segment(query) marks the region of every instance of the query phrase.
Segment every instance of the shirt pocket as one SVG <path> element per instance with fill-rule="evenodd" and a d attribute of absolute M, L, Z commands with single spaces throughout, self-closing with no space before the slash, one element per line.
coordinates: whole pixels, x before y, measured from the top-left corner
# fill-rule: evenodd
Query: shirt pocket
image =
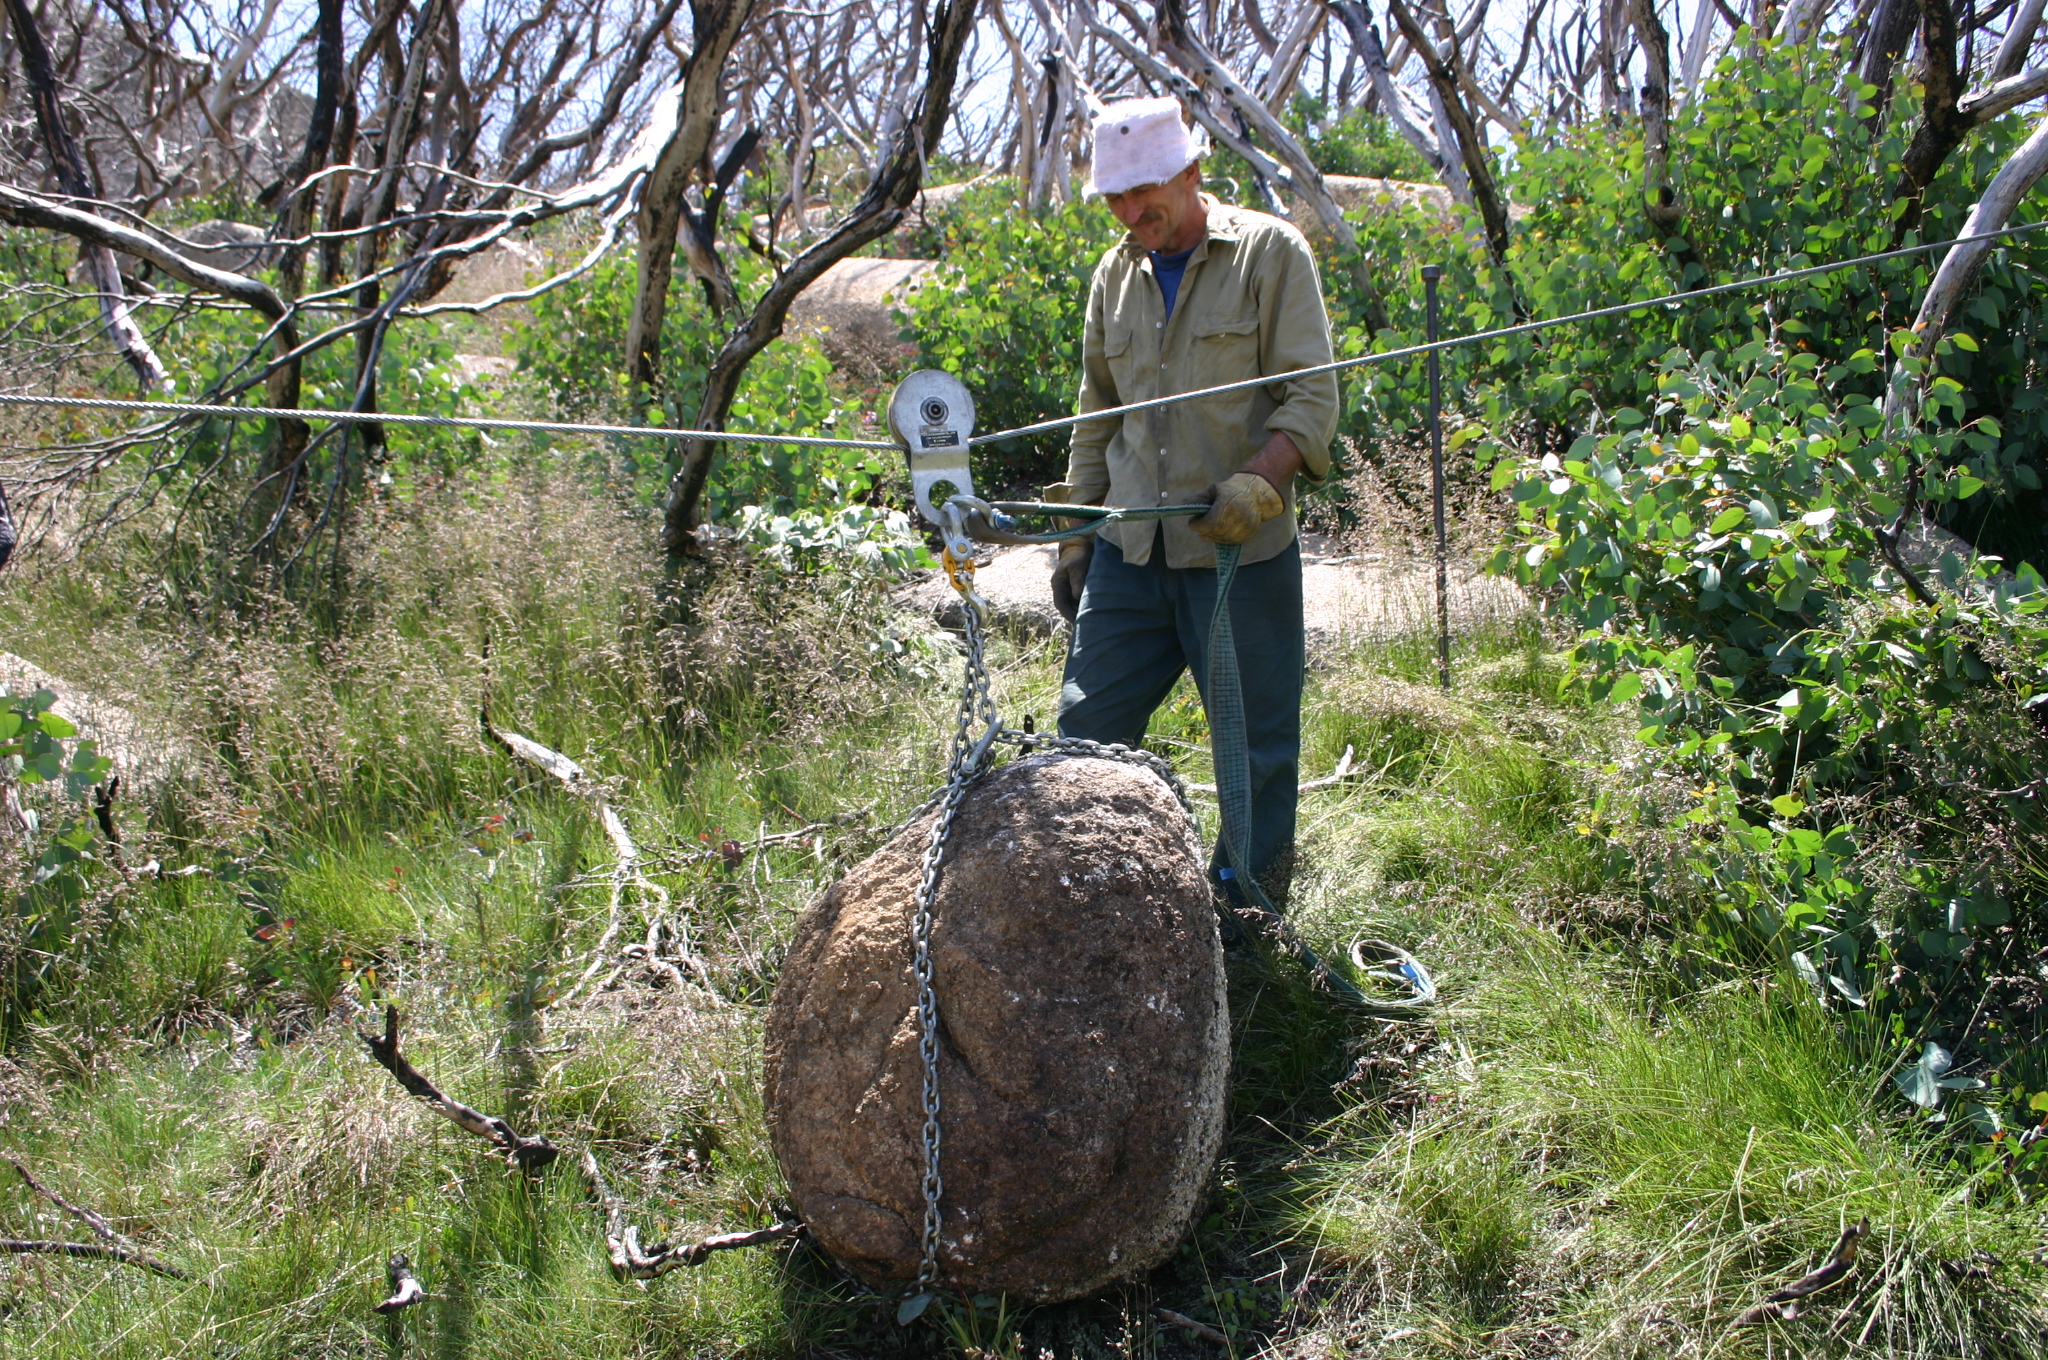
<path fill-rule="evenodd" d="M 1103 355 L 1117 389 L 1116 397 L 1119 404 L 1134 401 L 1134 382 L 1133 329 L 1126 324 L 1114 322 L 1104 329 Z"/>
<path fill-rule="evenodd" d="M 1189 388 L 1199 389 L 1242 381 L 1260 376 L 1259 349 L 1260 316 L 1255 312 L 1240 314 L 1212 314 L 1197 319 L 1191 328 Z M 1199 399 L 1197 403 L 1206 419 L 1232 428 L 1242 425 L 1247 418 L 1255 387 Z"/>
<path fill-rule="evenodd" d="M 1242 314 L 1210 315 L 1197 319 L 1192 328 L 1193 387 L 1204 387 L 1259 377 L 1258 346 L 1260 318 L 1256 312 Z"/>

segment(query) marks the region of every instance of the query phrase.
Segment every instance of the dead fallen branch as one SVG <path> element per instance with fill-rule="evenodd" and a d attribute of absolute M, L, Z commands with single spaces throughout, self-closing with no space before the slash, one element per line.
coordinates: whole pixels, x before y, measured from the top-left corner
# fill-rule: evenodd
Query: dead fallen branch
<path fill-rule="evenodd" d="M 670 980 L 678 991 L 687 990 L 689 985 L 683 970 L 687 969 L 706 992 L 717 998 L 709 970 L 691 946 L 686 930 L 658 914 L 651 919 L 643 942 L 627 945 L 619 957 L 641 963 L 649 973 Z"/>
<path fill-rule="evenodd" d="M 429 1296 L 412 1271 L 408 1255 L 402 1252 L 392 1254 L 387 1266 L 387 1282 L 392 1293 L 376 1305 L 374 1311 L 383 1314 L 391 1314 L 420 1303 Z"/>
<path fill-rule="evenodd" d="M 120 776 L 115 774 L 93 789 L 93 810 L 103 837 L 107 844 L 110 859 L 123 877 L 134 877 L 125 855 L 125 850 L 120 831 L 114 812 L 114 805 L 120 790 Z"/>
<path fill-rule="evenodd" d="M 0 1242 L 0 1250 L 15 1254 L 58 1254 L 84 1258 L 107 1259 L 133 1265 L 167 1277 L 183 1280 L 191 1278 L 187 1273 L 164 1262 L 119 1233 L 105 1217 L 89 1207 L 71 1202 L 40 1182 L 23 1162 L 8 1156 L 7 1161 L 31 1190 L 90 1227 L 102 1240 L 102 1245 L 68 1243 L 51 1241 L 7 1240 Z"/>
<path fill-rule="evenodd" d="M 560 1150 L 543 1135 L 521 1136 L 503 1120 L 486 1115 L 443 1094 L 410 1064 L 398 1050 L 399 1016 L 396 1006 L 387 1006 L 385 1030 L 382 1037 L 358 1031 L 371 1056 L 397 1079 L 401 1086 L 461 1127 L 504 1150 L 508 1163 L 531 1173 L 543 1168 L 560 1156 Z"/>
<path fill-rule="evenodd" d="M 102 1259 L 135 1266 L 154 1273 L 181 1280 L 190 1279 L 187 1274 L 144 1253 L 107 1244 L 81 1243 L 48 1240 L 0 1239 L 0 1254 L 38 1254 L 63 1255 L 86 1259 Z"/>
<path fill-rule="evenodd" d="M 588 777 L 576 761 L 521 734 L 494 726 L 486 703 L 478 714 L 483 734 L 516 759 L 525 761 L 557 779 L 567 791 L 590 800 L 616 856 L 610 879 L 610 896 L 607 926 L 577 982 L 551 1003 L 550 1008 L 564 1006 L 584 991 L 612 957 L 612 949 L 624 924 L 624 909 L 628 887 L 637 891 L 643 903 L 654 902 L 649 929 L 649 962 L 658 971 L 665 966 L 652 946 L 671 899 L 667 891 L 647 878 L 642 869 L 639 850 L 623 820 L 604 796 L 602 785 Z M 677 931 L 682 961 L 698 978 L 714 1001 L 721 1000 L 710 984 L 709 971 L 688 950 L 686 938 Z"/>
<path fill-rule="evenodd" d="M 1153 1312 L 1155 1317 L 1171 1326 L 1188 1331 L 1205 1340 L 1225 1346 L 1229 1345 L 1228 1337 L 1220 1330 L 1174 1311 L 1163 1307 L 1154 1307 Z"/>
<path fill-rule="evenodd" d="M 712 1252 L 770 1244 L 794 1238 L 802 1231 L 801 1223 L 781 1222 L 767 1228 L 715 1235 L 693 1243 L 673 1244 L 664 1241 L 643 1249 L 637 1229 L 628 1222 L 625 1203 L 612 1193 L 593 1154 L 585 1149 L 580 1159 L 584 1176 L 603 1213 L 607 1250 L 616 1275 L 637 1280 L 653 1279 L 677 1266 L 701 1264 Z M 399 1017 L 395 1006 L 387 1006 L 385 1032 L 382 1038 L 358 1031 L 373 1057 L 409 1091 L 464 1128 L 505 1150 L 508 1162 L 528 1171 L 537 1171 L 554 1161 L 563 1151 L 542 1135 L 523 1137 L 502 1120 L 490 1117 L 443 1095 L 398 1052 Z M 392 1294 L 375 1307 L 379 1313 L 391 1313 L 425 1300 L 427 1294 L 412 1273 L 405 1253 L 395 1253 L 386 1268 Z M 103 1255 L 125 1260 L 133 1254 L 78 1245 L 72 1254 Z M 17 1250 L 66 1250 L 69 1244 L 25 1244 Z"/>
<path fill-rule="evenodd" d="M 606 1246 L 615 1276 L 640 1280 L 653 1279 L 678 1266 L 698 1266 L 715 1251 L 766 1245 L 795 1238 L 803 1230 L 800 1223 L 780 1222 L 763 1229 L 714 1235 L 686 1245 L 662 1242 L 643 1249 L 637 1228 L 628 1222 L 625 1203 L 612 1193 L 592 1152 L 585 1150 L 582 1155 L 582 1170 L 591 1191 L 604 1212 Z"/>
<path fill-rule="evenodd" d="M 648 859 L 645 866 L 658 872 L 667 872 L 720 860 L 732 867 L 737 858 L 764 850 L 794 844 L 807 845 L 814 836 L 821 832 L 862 822 L 868 810 L 863 808 L 825 821 L 814 822 L 790 831 L 759 836 L 749 841 L 731 840 L 710 849 Z"/>
<path fill-rule="evenodd" d="M 1735 1326 L 1751 1325 L 1770 1320 L 1792 1320 L 1800 1315 L 1803 1300 L 1837 1283 L 1853 1269 L 1860 1239 L 1869 1233 L 1868 1218 L 1843 1229 L 1831 1256 L 1825 1264 L 1794 1282 L 1768 1295 L 1763 1303 L 1745 1311 L 1735 1319 Z"/>

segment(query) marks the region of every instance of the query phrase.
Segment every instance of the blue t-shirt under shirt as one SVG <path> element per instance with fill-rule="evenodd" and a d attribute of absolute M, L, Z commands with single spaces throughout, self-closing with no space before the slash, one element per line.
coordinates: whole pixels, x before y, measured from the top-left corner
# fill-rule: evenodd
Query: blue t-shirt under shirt
<path fill-rule="evenodd" d="M 1191 246 L 1188 250 L 1169 256 L 1155 251 L 1149 253 L 1164 301 L 1166 317 L 1170 318 L 1186 266 L 1194 250 Z"/>

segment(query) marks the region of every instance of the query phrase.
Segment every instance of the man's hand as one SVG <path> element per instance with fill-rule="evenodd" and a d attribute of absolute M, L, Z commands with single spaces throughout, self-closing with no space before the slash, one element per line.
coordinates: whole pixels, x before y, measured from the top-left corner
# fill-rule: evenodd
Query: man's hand
<path fill-rule="evenodd" d="M 1236 474 L 1206 489 L 1198 498 L 1212 505 L 1211 511 L 1190 523 L 1195 534 L 1219 544 L 1241 544 L 1248 541 L 1265 521 L 1282 514 L 1286 505 L 1280 489 L 1290 483 L 1304 464 L 1296 445 L 1285 432 L 1274 432 L 1257 455 Z"/>
<path fill-rule="evenodd" d="M 1240 472 L 1214 485 L 1202 494 L 1210 500 L 1211 510 L 1191 522 L 1191 529 L 1201 537 L 1216 544 L 1242 544 L 1250 540 L 1264 522 L 1282 513 L 1285 502 L 1273 485 L 1257 473 Z"/>
<path fill-rule="evenodd" d="M 1070 623 L 1075 622 L 1094 547 L 1093 534 L 1061 541 L 1058 547 L 1058 557 L 1051 584 L 1055 609 Z"/>

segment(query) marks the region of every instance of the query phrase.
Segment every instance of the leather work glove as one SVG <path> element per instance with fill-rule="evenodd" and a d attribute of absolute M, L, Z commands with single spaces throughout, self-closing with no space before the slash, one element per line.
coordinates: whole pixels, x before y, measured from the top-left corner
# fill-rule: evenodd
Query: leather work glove
<path fill-rule="evenodd" d="M 1207 513 L 1191 522 L 1191 529 L 1205 540 L 1219 544 L 1242 544 L 1250 540 L 1263 523 L 1281 514 L 1286 506 L 1282 496 L 1263 476 L 1252 472 L 1239 472 L 1208 488 L 1199 499 L 1207 500 L 1212 507 Z"/>
<path fill-rule="evenodd" d="M 1052 578 L 1052 595 L 1056 610 L 1071 624 L 1075 622 L 1094 547 L 1094 537 L 1090 535 L 1061 541 L 1058 546 L 1058 557 Z"/>

